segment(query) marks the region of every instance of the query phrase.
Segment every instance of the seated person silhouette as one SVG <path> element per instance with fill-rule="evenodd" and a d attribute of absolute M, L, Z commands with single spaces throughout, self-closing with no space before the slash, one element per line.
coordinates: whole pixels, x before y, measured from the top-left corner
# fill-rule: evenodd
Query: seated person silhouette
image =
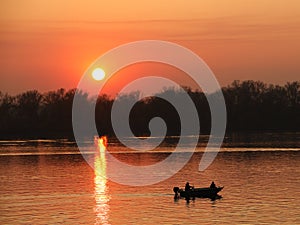
<path fill-rule="evenodd" d="M 187 192 L 191 190 L 191 185 L 190 187 L 189 182 L 187 182 L 185 186 L 185 191 Z"/>
<path fill-rule="evenodd" d="M 216 188 L 216 186 L 213 180 L 210 186 L 210 188 Z"/>

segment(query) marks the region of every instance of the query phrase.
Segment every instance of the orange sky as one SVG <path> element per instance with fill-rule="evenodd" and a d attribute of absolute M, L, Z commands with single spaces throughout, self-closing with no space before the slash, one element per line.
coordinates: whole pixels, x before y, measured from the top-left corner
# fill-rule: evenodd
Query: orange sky
<path fill-rule="evenodd" d="M 300 80 L 300 2 L 296 0 L 251 0 L 239 0 L 217 1 L 197 0 L 183 1 L 169 0 L 159 1 L 155 0 L 149 1 L 136 0 L 122 1 L 111 1 L 89 0 L 82 1 L 38 0 L 1 0 L 0 8 L 0 91 L 13 94 L 32 89 L 37 89 L 43 92 L 63 87 L 68 89 L 76 86 L 85 69 L 99 56 L 113 47 L 132 41 L 148 39 L 156 39 L 174 42 L 182 45 L 197 53 L 200 57 L 204 59 L 214 72 L 221 85 L 226 85 L 237 79 L 242 80 L 250 79 L 263 81 L 269 83 L 282 84 L 288 81 Z"/>

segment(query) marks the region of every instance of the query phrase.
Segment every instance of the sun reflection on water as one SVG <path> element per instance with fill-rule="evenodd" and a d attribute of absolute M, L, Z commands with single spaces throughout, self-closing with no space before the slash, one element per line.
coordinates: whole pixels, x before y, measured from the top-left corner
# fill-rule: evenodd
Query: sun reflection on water
<path fill-rule="evenodd" d="M 97 144 L 97 154 L 95 155 L 94 166 L 95 175 L 94 179 L 95 189 L 95 193 L 96 208 L 95 206 L 96 219 L 95 224 L 103 224 L 107 225 L 110 224 L 109 221 L 109 203 L 108 205 L 109 199 L 106 174 L 106 157 L 105 153 L 107 144 L 107 139 L 104 135 L 104 137 L 98 138 L 95 139 L 95 143 Z"/>

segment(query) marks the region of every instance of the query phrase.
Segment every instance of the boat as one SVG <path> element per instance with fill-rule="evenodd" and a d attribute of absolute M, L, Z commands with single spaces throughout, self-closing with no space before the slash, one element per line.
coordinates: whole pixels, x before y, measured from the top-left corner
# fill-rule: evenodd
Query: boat
<path fill-rule="evenodd" d="M 221 186 L 217 186 L 219 187 L 213 187 L 195 188 L 191 187 L 190 191 L 186 191 L 181 188 L 177 187 L 174 187 L 173 190 L 175 193 L 175 194 L 174 198 L 180 198 L 178 197 L 185 198 L 196 198 L 194 197 L 201 198 L 209 198 L 214 199 L 221 198 L 221 196 L 217 194 L 225 187 Z"/>

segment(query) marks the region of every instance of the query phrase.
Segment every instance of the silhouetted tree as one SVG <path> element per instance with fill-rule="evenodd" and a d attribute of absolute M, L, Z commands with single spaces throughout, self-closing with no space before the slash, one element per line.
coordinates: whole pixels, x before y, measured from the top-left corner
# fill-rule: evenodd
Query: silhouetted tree
<path fill-rule="evenodd" d="M 28 91 L 17 96 L 15 102 L 16 100 L 16 111 L 17 113 L 15 117 L 15 120 L 17 123 L 16 129 L 20 131 L 21 132 L 34 133 L 38 128 L 39 130 L 39 124 L 40 106 L 42 98 L 42 96 L 38 91 L 34 90 L 32 91 Z"/>

